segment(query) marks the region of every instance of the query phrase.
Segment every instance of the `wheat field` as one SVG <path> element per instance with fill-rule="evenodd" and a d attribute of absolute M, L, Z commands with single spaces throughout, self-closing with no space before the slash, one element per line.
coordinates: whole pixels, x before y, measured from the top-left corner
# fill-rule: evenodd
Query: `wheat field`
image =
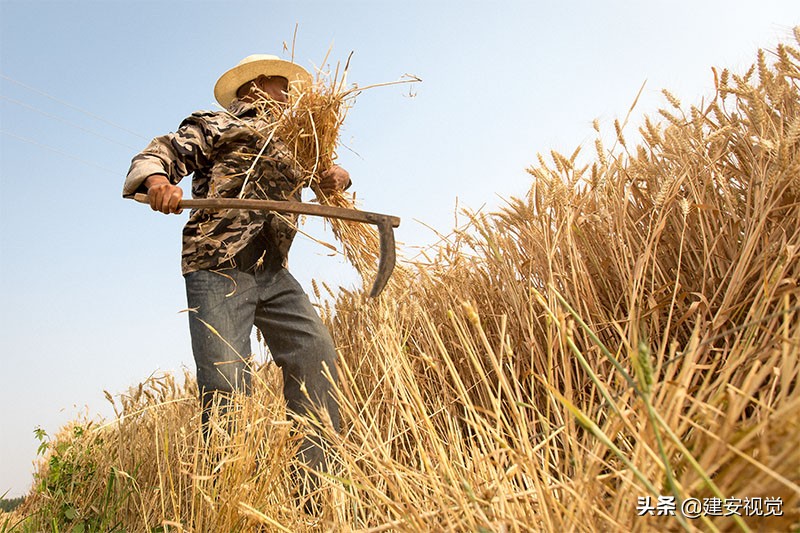
<path fill-rule="evenodd" d="M 321 281 L 313 287 L 340 354 L 342 433 L 331 433 L 324 420 L 307 420 L 297 428 L 285 421 L 280 373 L 272 362 L 259 367 L 252 396 L 237 398 L 228 420 L 217 418 L 207 447 L 201 437 L 196 386 L 192 377 L 156 376 L 118 396 L 109 395 L 118 417 L 103 421 L 76 420 L 52 438 L 40 434 L 43 455 L 34 488 L 22 508 L 0 520 L 2 531 L 373 531 L 797 531 L 800 526 L 800 183 L 800 29 L 795 29 L 796 42 L 760 52 L 747 72 L 714 69 L 714 98 L 700 105 L 685 105 L 665 90 L 665 108 L 625 138 L 627 124 L 617 122 L 615 139 L 597 139 L 592 149 L 542 155 L 530 169 L 531 187 L 525 197 L 509 198 L 496 213 L 463 212 L 463 224 L 416 258 L 404 260 L 379 299 L 369 300 L 362 291 L 329 290 Z M 329 443 L 333 465 L 319 488 L 324 507 L 318 516 L 307 515 L 295 504 L 289 470 L 303 432 L 321 433 Z M 649 511 L 647 498 L 660 511 L 696 500 L 705 507 L 698 518 Z M 756 499 L 765 505 L 760 516 L 753 511 Z"/>

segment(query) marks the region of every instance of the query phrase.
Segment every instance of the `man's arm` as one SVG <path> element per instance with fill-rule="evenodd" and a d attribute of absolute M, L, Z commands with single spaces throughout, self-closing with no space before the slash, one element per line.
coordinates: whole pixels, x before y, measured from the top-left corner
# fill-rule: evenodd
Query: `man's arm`
<path fill-rule="evenodd" d="M 178 206 L 183 194 L 182 189 L 177 185 L 182 178 L 198 169 L 208 165 L 212 148 L 213 136 L 210 132 L 206 120 L 210 113 L 196 113 L 183 121 L 177 132 L 154 138 L 147 147 L 133 158 L 123 189 L 123 197 L 129 198 L 138 193 L 146 192 L 150 197 L 151 209 L 165 213 L 178 213 L 182 211 Z"/>

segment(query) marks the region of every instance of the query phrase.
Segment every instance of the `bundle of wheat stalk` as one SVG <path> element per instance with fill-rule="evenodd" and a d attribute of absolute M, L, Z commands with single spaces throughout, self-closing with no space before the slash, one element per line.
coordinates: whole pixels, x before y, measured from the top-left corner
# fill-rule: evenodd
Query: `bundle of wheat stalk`
<path fill-rule="evenodd" d="M 270 125 L 261 134 L 267 143 L 275 136 L 285 143 L 293 156 L 296 170 L 300 175 L 298 188 L 310 187 L 316 195 L 316 201 L 324 205 L 346 208 L 356 208 L 355 193 L 337 190 L 325 192 L 318 187 L 319 177 L 334 165 L 340 141 L 340 131 L 347 114 L 357 95 L 367 89 L 380 86 L 420 81 L 417 77 L 407 76 L 396 82 L 382 83 L 366 87 L 346 86 L 349 58 L 341 72 L 338 66 L 333 72 L 318 70 L 314 82 L 301 91 L 292 91 L 290 104 L 285 108 L 276 108 L 275 103 L 265 98 L 257 103 L 258 114 Z M 333 234 L 342 245 L 344 257 L 356 268 L 364 281 L 374 278 L 380 253 L 380 242 L 377 230 L 371 225 L 333 218 L 330 222 Z"/>
<path fill-rule="evenodd" d="M 169 379 L 151 380 L 121 398 L 118 419 L 101 425 L 77 423 L 51 442 L 23 515 L 22 530 L 239 531 L 568 531 L 732 530 L 796 531 L 800 518 L 800 173 L 800 51 L 783 44 L 773 53 L 760 52 L 755 66 L 741 76 L 721 70 L 715 81 L 716 96 L 706 106 L 684 108 L 671 93 L 661 121 L 645 119 L 638 145 L 629 142 L 619 124 L 615 150 L 606 150 L 598 137 L 596 162 L 579 167 L 577 151 L 569 157 L 556 153 L 529 171 L 535 179 L 528 195 L 491 214 L 467 213 L 466 223 L 417 262 L 372 305 L 365 306 L 359 293 L 340 292 L 328 320 L 340 354 L 342 434 L 309 420 L 305 430 L 321 432 L 332 446 L 331 467 L 321 486 L 324 511 L 311 519 L 294 505 L 286 467 L 293 464 L 297 441 L 283 421 L 280 374 L 270 363 L 258 373 L 252 397 L 243 398 L 229 415 L 239 430 L 229 434 L 221 416 L 207 448 L 201 442 L 194 384 L 178 387 Z M 684 516 L 685 502 L 700 502 L 702 517 Z"/>

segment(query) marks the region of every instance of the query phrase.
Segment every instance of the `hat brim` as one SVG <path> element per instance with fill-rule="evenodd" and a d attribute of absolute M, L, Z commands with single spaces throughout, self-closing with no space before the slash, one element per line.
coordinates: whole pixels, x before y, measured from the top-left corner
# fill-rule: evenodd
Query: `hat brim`
<path fill-rule="evenodd" d="M 278 59 L 261 59 L 236 66 L 223 74 L 216 83 L 214 90 L 215 99 L 226 109 L 234 99 L 239 88 L 246 83 L 262 75 L 269 76 L 279 76 L 287 79 L 291 87 L 302 89 L 306 86 L 311 84 L 312 80 L 311 75 L 304 69 L 295 63 Z"/>

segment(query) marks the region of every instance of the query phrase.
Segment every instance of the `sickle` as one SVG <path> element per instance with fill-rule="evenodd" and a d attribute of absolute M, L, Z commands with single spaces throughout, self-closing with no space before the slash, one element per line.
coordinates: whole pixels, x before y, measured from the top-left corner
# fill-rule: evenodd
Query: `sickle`
<path fill-rule="evenodd" d="M 380 255 L 377 274 L 369 295 L 372 299 L 381 293 L 392 273 L 396 262 L 395 243 L 393 228 L 400 226 L 400 217 L 377 213 L 338 207 L 287 201 L 243 199 L 214 198 L 212 199 L 192 199 L 180 200 L 179 208 L 216 209 L 238 209 L 303 214 L 348 220 L 358 222 L 373 224 L 378 227 L 380 239 Z M 149 204 L 149 200 L 147 194 L 137 194 L 133 197 L 137 202 Z"/>

